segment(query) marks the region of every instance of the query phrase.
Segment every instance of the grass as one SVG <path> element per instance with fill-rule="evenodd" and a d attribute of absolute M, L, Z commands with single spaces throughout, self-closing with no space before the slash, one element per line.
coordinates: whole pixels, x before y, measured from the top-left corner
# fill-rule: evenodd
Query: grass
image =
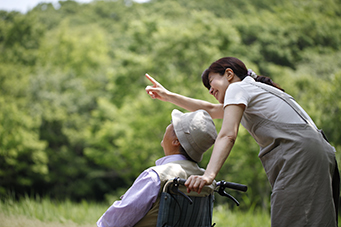
<path fill-rule="evenodd" d="M 246 212 L 239 211 L 238 208 L 233 210 L 228 209 L 225 205 L 214 206 L 213 217 L 213 223 L 216 223 L 216 227 L 226 227 L 224 226 L 231 227 L 269 227 L 271 226 L 270 219 L 270 215 L 268 212 L 259 210 Z"/>
<path fill-rule="evenodd" d="M 74 203 L 68 200 L 62 202 L 58 201 L 54 201 L 48 198 L 40 199 L 41 198 L 33 199 L 27 196 L 22 198 L 18 201 L 14 201 L 13 199 L 7 199 L 3 201 L 0 201 L 0 227 L 52 227 L 85 227 L 96 226 L 96 222 L 98 219 L 105 211 L 109 206 L 105 204 L 90 203 L 83 201 L 80 203 Z"/>
<path fill-rule="evenodd" d="M 80 203 L 75 203 L 68 200 L 64 201 L 55 201 L 48 198 L 39 198 L 33 199 L 28 196 L 26 196 L 17 201 L 10 198 L 4 200 L 0 200 L 0 227 L 91 227 L 96 226 L 96 222 L 102 214 L 106 211 L 110 204 L 102 203 L 92 203 L 84 201 Z M 214 207 L 213 219 L 213 223 L 216 223 L 215 227 L 270 227 L 270 217 L 269 213 L 264 211 L 251 209 L 249 212 L 243 212 L 237 209 L 230 210 L 225 205 L 218 205 Z"/>
<path fill-rule="evenodd" d="M 75 203 L 68 200 L 64 201 L 55 201 L 48 198 L 39 198 L 33 199 L 28 196 L 26 196 L 17 201 L 11 198 L 3 200 L 0 200 L 0 227 L 91 227 L 96 226 L 96 222 L 109 206 L 109 204 L 103 203 L 102 204 L 83 201 L 80 203 Z M 215 227 L 266 227 L 270 227 L 270 217 L 269 213 L 264 211 L 251 209 L 249 212 L 243 212 L 237 209 L 230 210 L 225 205 L 218 205 L 214 207 L 213 219 L 213 223 L 216 223 Z"/>
<path fill-rule="evenodd" d="M 0 227 L 85 227 L 96 226 L 96 222 L 100 216 L 104 213 L 109 206 L 108 204 L 89 203 L 85 201 L 79 203 L 75 203 L 68 200 L 61 202 L 54 201 L 48 198 L 42 198 L 33 199 L 27 196 L 17 201 L 9 199 L 0 202 Z M 239 211 L 232 211 L 223 206 L 217 206 L 214 210 L 213 221 L 217 227 L 227 226 L 231 227 L 236 226 L 240 227 L 245 226 L 249 227 L 258 226 L 267 227 L 265 226 L 270 226 L 270 218 L 267 213 L 257 212 L 252 212 L 246 213 Z"/>

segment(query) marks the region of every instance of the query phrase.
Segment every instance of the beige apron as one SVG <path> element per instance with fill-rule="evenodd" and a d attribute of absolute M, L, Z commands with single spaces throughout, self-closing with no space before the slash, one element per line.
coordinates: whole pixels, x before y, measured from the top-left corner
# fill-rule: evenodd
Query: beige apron
<path fill-rule="evenodd" d="M 259 157 L 261 160 L 269 181 L 272 187 L 271 204 L 271 220 L 272 226 L 294 227 L 333 226 L 337 226 L 337 205 L 334 204 L 332 183 L 334 175 L 338 177 L 338 170 L 336 169 L 335 150 L 323 137 L 322 134 L 304 119 L 308 123 L 298 124 L 291 124 L 275 122 L 257 116 L 252 114 L 244 113 L 242 121 L 243 126 L 247 129 L 257 142 L 260 147 Z M 251 84 L 260 87 L 273 94 L 272 88 L 261 83 L 253 82 Z M 288 94 L 279 92 L 280 95 L 290 97 Z M 300 113 L 297 113 L 303 118 Z"/>

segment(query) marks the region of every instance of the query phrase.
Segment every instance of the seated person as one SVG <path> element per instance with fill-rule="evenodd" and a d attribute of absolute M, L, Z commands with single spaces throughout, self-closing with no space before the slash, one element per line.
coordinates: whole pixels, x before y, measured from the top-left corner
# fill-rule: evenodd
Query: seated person
<path fill-rule="evenodd" d="M 97 227 L 112 227 L 116 226 L 120 227 L 129 226 L 156 226 L 161 192 L 164 185 L 168 179 L 178 177 L 186 179 L 192 175 L 204 175 L 204 169 L 198 167 L 197 163 L 202 160 L 203 153 L 209 149 L 214 143 L 217 136 L 216 129 L 213 121 L 209 114 L 203 110 L 187 113 L 183 113 L 176 109 L 172 111 L 172 123 L 166 129 L 161 145 L 166 156 L 156 161 L 156 166 L 149 168 L 140 174 L 133 184 L 121 198 L 122 199 L 113 203 L 97 222 Z"/>

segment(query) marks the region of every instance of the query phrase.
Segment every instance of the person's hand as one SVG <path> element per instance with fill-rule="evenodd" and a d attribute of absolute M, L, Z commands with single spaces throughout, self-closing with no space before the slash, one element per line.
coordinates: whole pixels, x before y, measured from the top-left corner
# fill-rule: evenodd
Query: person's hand
<path fill-rule="evenodd" d="M 187 188 L 187 192 L 189 193 L 192 191 L 194 191 L 200 194 L 200 193 L 205 185 L 209 185 L 213 183 L 213 179 L 211 179 L 205 176 L 201 176 L 193 175 L 186 180 L 185 185 Z"/>
<path fill-rule="evenodd" d="M 146 90 L 147 94 L 149 94 L 151 98 L 156 99 L 162 100 L 163 101 L 167 101 L 167 96 L 170 92 L 166 89 L 159 83 L 153 78 L 147 74 L 145 74 L 146 78 L 150 81 L 151 81 L 153 85 L 151 86 L 147 86 L 145 90 Z"/>

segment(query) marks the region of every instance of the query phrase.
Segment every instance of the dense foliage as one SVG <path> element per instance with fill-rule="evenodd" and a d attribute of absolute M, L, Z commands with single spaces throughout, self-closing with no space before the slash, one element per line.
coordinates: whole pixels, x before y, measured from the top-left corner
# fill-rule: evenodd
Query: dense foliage
<path fill-rule="evenodd" d="M 150 99 L 143 89 L 149 84 L 143 74 L 147 72 L 172 91 L 193 97 L 215 102 L 201 83 L 200 74 L 213 61 L 224 56 L 238 57 L 257 73 L 269 76 L 295 98 L 307 111 L 319 127 L 324 129 L 332 144 L 341 151 L 341 112 L 341 61 L 341 0 L 291 0 L 285 1 L 259 0 L 217 1 L 152 0 L 147 3 L 139 4 L 128 0 L 94 1 L 88 4 L 82 4 L 72 1 L 60 1 L 58 7 L 48 3 L 41 3 L 27 13 L 0 11 L 0 196 L 12 191 L 19 193 L 36 193 L 61 198 L 103 200 L 106 194 L 114 194 L 120 188 L 127 188 L 141 171 L 154 164 L 155 160 L 164 154 L 160 145 L 165 127 L 169 124 L 171 110 L 178 107 L 171 104 Z M 251 136 L 241 127 L 236 145 L 217 178 L 246 184 L 250 187 L 242 201 L 248 207 L 254 205 L 269 208 L 270 187 L 257 155 L 259 148 Z M 208 152 L 200 164 L 205 168 L 210 156 Z M 219 131 L 221 120 L 215 120 Z M 341 155 L 337 152 L 337 158 L 341 163 Z"/>

